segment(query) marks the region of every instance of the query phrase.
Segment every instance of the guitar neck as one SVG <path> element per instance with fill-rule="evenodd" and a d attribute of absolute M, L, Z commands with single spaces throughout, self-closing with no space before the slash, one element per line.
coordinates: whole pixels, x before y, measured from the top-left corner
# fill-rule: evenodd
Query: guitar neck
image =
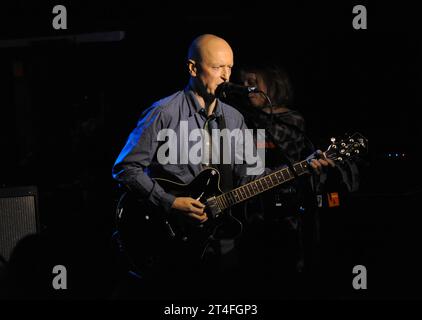
<path fill-rule="evenodd" d="M 295 173 L 294 173 L 287 167 L 281 169 L 261 178 L 255 180 L 216 197 L 216 200 L 221 210 L 223 210 L 242 202 L 284 183 L 294 179 L 296 175 L 300 176 L 309 172 L 309 163 L 305 160 L 293 165 Z"/>

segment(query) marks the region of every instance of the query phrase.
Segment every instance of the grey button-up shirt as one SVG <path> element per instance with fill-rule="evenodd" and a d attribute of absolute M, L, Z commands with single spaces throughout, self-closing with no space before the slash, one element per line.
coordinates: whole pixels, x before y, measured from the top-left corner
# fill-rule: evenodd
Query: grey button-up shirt
<path fill-rule="evenodd" d="M 113 177 L 129 189 L 150 200 L 153 204 L 158 205 L 169 211 L 174 200 L 175 196 L 164 191 L 157 182 L 150 178 L 157 177 L 164 178 L 181 183 L 188 183 L 194 179 L 203 168 L 202 163 L 185 162 L 187 158 L 186 148 L 182 148 L 187 144 L 190 150 L 198 141 L 186 141 L 187 137 L 181 132 L 187 127 L 189 133 L 194 129 L 203 129 L 207 119 L 205 111 L 199 104 L 192 91 L 185 89 L 155 103 L 142 114 L 137 126 L 130 135 L 125 146 L 118 157 L 113 168 Z M 172 129 L 177 135 L 177 144 L 167 144 L 171 148 L 177 148 L 177 159 L 174 163 L 162 164 L 157 158 L 157 151 L 166 142 L 159 139 L 159 132 L 163 129 Z M 225 119 L 226 127 L 229 131 L 236 129 L 242 130 L 247 129 L 243 117 L 237 110 L 217 99 L 214 115 L 217 117 L 223 114 Z M 249 166 L 245 163 L 241 164 L 235 164 L 235 139 L 231 139 L 231 165 L 233 170 L 234 186 L 240 186 L 258 176 L 247 175 L 246 168 Z"/>

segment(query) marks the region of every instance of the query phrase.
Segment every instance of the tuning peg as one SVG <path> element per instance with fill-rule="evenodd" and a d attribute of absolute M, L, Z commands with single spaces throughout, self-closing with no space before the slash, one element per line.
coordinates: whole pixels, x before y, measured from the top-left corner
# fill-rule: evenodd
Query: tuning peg
<path fill-rule="evenodd" d="M 353 143 L 355 141 L 353 140 L 355 139 L 351 138 L 349 139 L 350 143 Z"/>
<path fill-rule="evenodd" d="M 348 151 L 346 154 L 347 157 L 350 157 L 350 153 Z"/>
<path fill-rule="evenodd" d="M 345 147 L 343 146 L 345 146 L 347 145 L 343 142 L 342 141 L 341 146 Z"/>
<path fill-rule="evenodd" d="M 359 150 L 355 150 L 355 153 L 358 154 L 359 154 Z"/>
<path fill-rule="evenodd" d="M 343 161 L 343 158 L 342 157 L 338 157 L 337 160 L 339 161 Z"/>
<path fill-rule="evenodd" d="M 336 139 L 336 138 L 333 137 L 329 140 L 333 143 L 335 143 Z"/>

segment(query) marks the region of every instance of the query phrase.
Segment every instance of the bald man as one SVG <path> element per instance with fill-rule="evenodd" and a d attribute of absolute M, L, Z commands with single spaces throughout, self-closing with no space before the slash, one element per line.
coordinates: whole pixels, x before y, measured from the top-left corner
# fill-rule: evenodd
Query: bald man
<path fill-rule="evenodd" d="M 229 80 L 233 64 L 233 52 L 229 44 L 223 39 L 214 35 L 206 34 L 200 36 L 193 41 L 188 52 L 187 66 L 190 77 L 187 87 L 183 90 L 178 92 L 155 103 L 143 113 L 142 119 L 138 123 L 137 128 L 133 131 L 118 158 L 113 168 L 113 175 L 116 180 L 141 196 L 148 198 L 153 204 L 162 208 L 167 212 L 174 208 L 179 212 L 201 222 L 207 219 L 203 204 L 195 199 L 187 197 L 177 197 L 164 191 L 151 177 L 159 177 L 182 183 L 189 183 L 204 167 L 204 163 L 172 164 L 161 165 L 157 158 L 157 150 L 162 142 L 157 139 L 160 129 L 171 129 L 179 133 L 181 122 L 187 122 L 189 132 L 194 129 L 202 129 L 216 121 L 216 117 L 223 116 L 228 130 L 246 129 L 243 117 L 239 112 L 230 106 L 218 100 L 215 95 L 218 85 Z M 233 172 L 237 185 L 251 178 L 246 175 L 244 166 L 233 164 Z M 189 151 L 195 142 L 189 141 Z M 234 163 L 235 157 L 234 153 L 230 156 Z M 144 173 L 148 167 L 149 174 Z"/>
<path fill-rule="evenodd" d="M 211 35 L 202 35 L 193 41 L 188 53 L 188 65 L 190 76 L 189 86 L 193 91 L 197 100 L 201 107 L 205 109 L 208 116 L 212 114 L 216 105 L 217 101 L 215 97 L 217 86 L 224 82 L 229 81 L 233 64 L 233 51 L 226 41 L 218 37 Z"/>
<path fill-rule="evenodd" d="M 213 35 L 205 34 L 195 39 L 189 49 L 187 59 L 187 67 L 190 77 L 188 84 L 185 89 L 177 92 L 155 103 L 144 112 L 137 126 L 130 135 L 113 168 L 113 177 L 131 191 L 148 200 L 157 207 L 161 207 L 163 211 L 168 212 L 172 209 L 177 213 L 183 214 L 194 221 L 203 222 L 207 220 L 207 216 L 204 210 L 204 204 L 197 200 L 189 197 L 178 197 L 166 192 L 152 177 L 166 178 L 172 181 L 186 184 L 190 182 L 206 167 L 211 164 L 204 154 L 202 163 L 182 163 L 180 154 L 177 155 L 177 164 L 161 164 L 157 151 L 164 142 L 158 139 L 159 132 L 166 128 L 178 133 L 183 125 L 187 128 L 189 133 L 196 129 L 208 129 L 207 126 L 218 127 L 215 120 L 219 117 L 224 117 L 226 128 L 230 130 L 239 129 L 246 129 L 243 117 L 236 109 L 216 99 L 215 93 L 217 88 L 221 83 L 229 81 L 233 64 L 233 52 L 229 44 L 223 39 Z M 235 164 L 233 160 L 232 167 L 234 184 L 243 184 L 250 178 L 246 174 L 244 165 Z M 166 285 L 164 291 L 168 291 L 168 287 L 173 288 L 186 287 L 187 283 L 183 285 L 174 285 L 175 279 L 170 279 L 171 285 Z M 178 137 L 177 150 L 181 150 L 182 140 L 188 137 Z M 195 141 L 188 141 L 188 148 L 191 149 Z M 173 277 L 166 272 L 163 278 Z M 235 159 L 234 148 L 230 158 Z M 154 290 L 162 285 L 153 284 Z M 191 276 L 189 270 L 182 270 Z M 180 278 L 180 271 L 175 272 Z"/>

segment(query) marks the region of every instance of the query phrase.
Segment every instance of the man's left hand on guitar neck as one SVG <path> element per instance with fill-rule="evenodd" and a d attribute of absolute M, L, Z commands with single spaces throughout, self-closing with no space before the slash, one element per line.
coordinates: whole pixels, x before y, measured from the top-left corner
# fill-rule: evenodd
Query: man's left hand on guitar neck
<path fill-rule="evenodd" d="M 314 154 L 309 157 L 311 159 L 309 163 L 311 167 L 314 171 L 315 173 L 320 174 L 324 168 L 325 167 L 332 166 L 330 167 L 335 167 L 335 165 L 334 161 L 329 159 L 325 157 L 324 153 L 320 150 L 317 150 Z"/>

